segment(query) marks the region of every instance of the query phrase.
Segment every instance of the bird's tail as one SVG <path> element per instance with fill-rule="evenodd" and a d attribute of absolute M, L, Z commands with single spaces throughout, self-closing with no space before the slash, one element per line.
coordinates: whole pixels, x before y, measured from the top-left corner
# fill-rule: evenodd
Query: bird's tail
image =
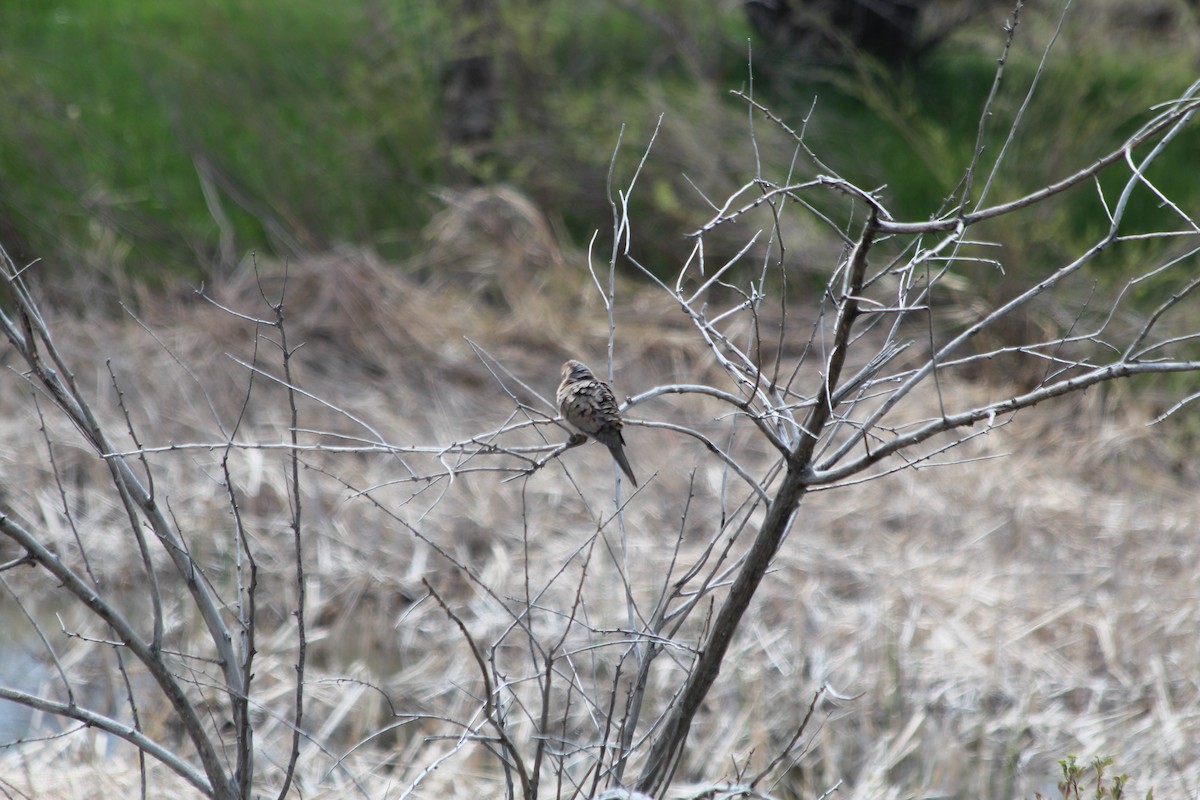
<path fill-rule="evenodd" d="M 633 484 L 635 488 L 639 485 L 634 475 L 630 465 L 626 457 L 622 446 L 609 448 L 613 458 Z"/>

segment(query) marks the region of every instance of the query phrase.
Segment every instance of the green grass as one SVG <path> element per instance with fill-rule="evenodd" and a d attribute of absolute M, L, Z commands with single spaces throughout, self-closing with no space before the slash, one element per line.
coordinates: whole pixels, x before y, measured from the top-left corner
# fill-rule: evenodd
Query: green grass
<path fill-rule="evenodd" d="M 327 4 L 311 0 L 184 0 L 167 4 L 126 0 L 101 5 L 67 0 L 54 4 L 9 4 L 0 13 L 8 45 L 0 59 L 0 181 L 4 214 L 26 253 L 65 269 L 90 268 L 145 280 L 174 276 L 202 277 L 217 266 L 220 228 L 214 214 L 227 217 L 236 258 L 252 249 L 287 256 L 281 229 L 302 248 L 318 251 L 343 242 L 373 246 L 394 260 L 419 251 L 421 229 L 437 206 L 432 190 L 451 179 L 440 140 L 442 73 L 456 51 L 454 12 L 435 4 Z M 610 222 L 604 182 L 620 126 L 627 125 L 619 181 L 627 179 L 661 112 L 667 119 L 632 210 L 643 223 L 646 261 L 669 273 L 691 246 L 683 237 L 708 211 L 682 176 L 720 197 L 753 174 L 743 105 L 726 92 L 745 85 L 748 27 L 740 11 L 703 2 L 645 4 L 650 16 L 610 5 L 499 3 L 485 43 L 501 65 L 503 113 L 490 159 L 457 165 L 484 182 L 507 181 L 528 193 L 581 245 Z M 769 61 L 761 47 L 755 67 L 757 96 L 795 126 L 818 96 L 809 142 L 829 164 L 865 187 L 887 186 L 884 196 L 898 217 L 923 218 L 935 212 L 958 182 L 975 142 L 978 116 L 992 81 L 999 40 L 991 48 L 950 45 L 917 68 L 894 72 L 875 66 L 814 70 Z M 1147 118 L 1149 102 L 1170 97 L 1187 82 L 1188 54 L 1088 54 L 1051 63 L 992 197 L 1009 198 L 1087 163 Z M 1017 242 L 1022 261 L 1070 249 L 1094 236 L 1102 220 L 1091 189 L 1076 193 L 1030 229 L 996 232 Z M 1013 55 L 988 133 L 986 160 L 996 154 L 1035 67 L 1031 56 Z M 1189 163 L 1199 141 L 1193 132 L 1150 173 L 1171 196 L 1192 196 Z M 219 210 L 206 203 L 195 164 L 203 157 L 232 183 L 218 190 Z M 1129 214 L 1132 226 L 1160 222 L 1164 213 L 1144 191 Z M 786 146 L 768 155 L 763 174 L 783 176 L 789 153 Z M 1119 276 L 1127 260 L 1118 253 L 1100 268 Z"/>
<path fill-rule="evenodd" d="M 341 241 L 363 241 L 419 227 L 430 203 L 424 190 L 437 180 L 435 87 L 438 64 L 371 25 L 358 8 L 345 12 L 317 2 L 244 4 L 224 1 L 163 4 L 128 2 L 99 6 L 83 2 L 7 8 L 1 21 L 14 43 L 3 68 L 9 89 L 0 96 L 9 125 L 0 139 L 0 167 L 12 207 L 28 219 L 27 236 L 37 252 L 67 253 L 86 248 L 97 218 L 130 245 L 129 266 L 140 274 L 201 268 L 213 254 L 218 230 L 201 191 L 193 159 L 205 156 L 238 185 L 241 205 L 226 191 L 222 201 L 242 249 L 271 246 L 265 222 L 275 216 L 307 246 L 317 248 Z M 417 15 L 405 19 L 407 36 L 424 39 L 435 53 L 442 21 Z"/>

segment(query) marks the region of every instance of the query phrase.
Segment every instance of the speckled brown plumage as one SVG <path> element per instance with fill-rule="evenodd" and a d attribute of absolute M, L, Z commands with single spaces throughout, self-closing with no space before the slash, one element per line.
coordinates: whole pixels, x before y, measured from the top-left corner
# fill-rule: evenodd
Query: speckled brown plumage
<path fill-rule="evenodd" d="M 618 465 L 636 487 L 637 483 L 623 449 L 625 443 L 622 434 L 622 424 L 616 399 L 608 384 L 596 378 L 587 366 L 576 360 L 569 360 L 562 365 L 562 381 L 557 391 L 556 399 L 563 417 L 576 428 L 607 447 Z"/>

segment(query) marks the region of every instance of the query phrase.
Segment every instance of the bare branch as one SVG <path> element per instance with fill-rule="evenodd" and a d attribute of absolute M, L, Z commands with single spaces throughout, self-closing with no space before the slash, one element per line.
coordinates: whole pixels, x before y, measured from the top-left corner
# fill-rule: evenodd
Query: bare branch
<path fill-rule="evenodd" d="M 82 722 L 86 725 L 106 732 L 132 744 L 139 750 L 158 760 L 193 786 L 206 796 L 229 796 L 217 794 L 204 775 L 178 756 L 169 748 L 151 739 L 138 729 L 78 705 L 73 702 L 61 703 L 5 687 L 0 685 L 0 699 L 20 704 L 37 710 Z"/>

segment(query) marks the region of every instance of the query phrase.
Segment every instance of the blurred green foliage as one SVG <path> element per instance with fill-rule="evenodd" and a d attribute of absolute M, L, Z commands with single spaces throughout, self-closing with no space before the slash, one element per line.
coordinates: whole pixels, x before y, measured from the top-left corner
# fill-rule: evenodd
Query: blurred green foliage
<path fill-rule="evenodd" d="M 100 237 L 122 242 L 124 257 L 100 268 L 130 268 L 140 275 L 207 270 L 216 255 L 217 226 L 202 193 L 196 163 L 203 162 L 232 187 L 218 192 L 240 249 L 278 246 L 270 231 L 272 219 L 304 245 L 317 248 L 341 241 L 402 240 L 421 225 L 432 203 L 426 190 L 437 181 L 437 90 L 441 63 L 430 54 L 447 52 L 450 29 L 433 5 L 412 4 L 400 22 L 400 9 L 383 4 L 330 4 L 309 0 L 247 4 L 233 0 L 184 0 L 168 3 L 127 0 L 101 4 L 70 0 L 52 4 L 6 4 L 0 16 L 7 43 L 0 66 L 0 112 L 9 123 L 0 130 L 0 173 L 6 206 L 34 253 L 52 260 L 92 260 Z M 371 12 L 392 13 L 392 18 L 370 19 Z"/>
<path fill-rule="evenodd" d="M 740 6 L 699 0 L 578 4 L 572 0 L 499 0 L 483 42 L 500 75 L 501 111 L 488 159 L 461 160 L 442 143 L 443 78 L 461 43 L 460 4 L 373 0 L 334 4 L 308 0 L 63 1 L 50 3 L 9 3 L 0 8 L 0 115 L 0 237 L 23 258 L 44 257 L 52 266 L 153 280 L 163 276 L 203 277 L 253 248 L 285 256 L 347 242 L 371 246 L 398 260 L 419 251 L 421 229 L 438 207 L 436 187 L 467 176 L 479 182 L 511 182 L 534 198 L 579 246 L 610 225 L 607 173 L 621 127 L 625 125 L 616 185 L 626 183 L 661 114 L 666 119 L 633 204 L 643 261 L 670 272 L 691 246 L 683 237 L 710 213 L 696 189 L 716 200 L 754 176 L 745 105 L 728 91 L 748 86 L 747 46 L 755 46 Z M 881 186 L 896 215 L 919 219 L 933 214 L 958 183 L 974 147 L 979 115 L 992 82 L 1001 39 L 997 28 L 980 45 L 948 45 L 918 66 L 897 71 L 873 64 L 817 69 L 765 59 L 755 63 L 755 96 L 795 126 L 818 98 L 808 143 L 833 167 L 865 187 Z M 1147 118 L 1149 102 L 1170 97 L 1189 81 L 1187 55 L 1098 53 L 1052 61 L 992 191 L 999 202 L 1087 164 Z M 1093 187 L 1080 187 L 1031 220 L 988 229 L 1023 264 L 1053 257 L 1096 235 L 1105 222 Z M 997 153 L 1037 63 L 1032 53 L 1014 55 L 988 131 L 985 162 Z M 1190 166 L 1200 142 L 1194 130 L 1151 173 L 1166 192 L 1195 196 Z M 792 158 L 791 143 L 760 120 L 757 125 L 764 176 L 782 179 Z M 1131 210 L 1131 223 L 1151 225 L 1167 213 L 1146 196 Z M 1127 256 L 1113 252 L 1101 264 L 1117 279 Z M 1116 174 L 1102 183 L 1111 196 L 1123 178 Z"/>

